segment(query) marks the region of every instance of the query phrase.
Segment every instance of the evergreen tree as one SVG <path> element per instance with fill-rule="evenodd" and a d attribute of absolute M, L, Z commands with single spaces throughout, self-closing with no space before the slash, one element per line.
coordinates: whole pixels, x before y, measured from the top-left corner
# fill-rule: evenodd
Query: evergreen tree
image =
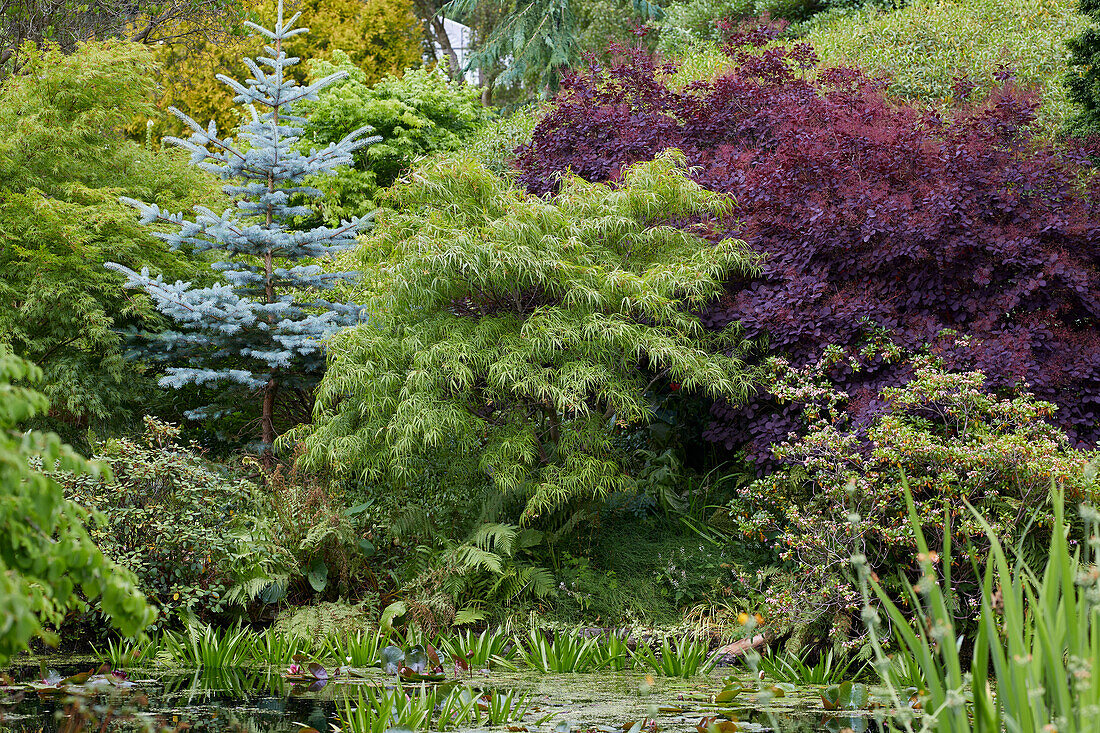
<path fill-rule="evenodd" d="M 275 403 L 281 391 L 306 399 L 324 367 L 321 342 L 338 328 L 359 323 L 361 309 L 355 304 L 334 303 L 308 294 L 332 288 L 355 273 L 327 273 L 314 261 L 353 246 L 357 232 L 368 223 L 369 216 L 342 221 L 339 227 L 292 231 L 293 218 L 310 214 L 309 201 L 322 193 L 302 182 L 309 176 L 326 173 L 351 162 L 353 151 L 380 138 L 363 136 L 370 128 L 361 128 L 325 148 L 304 153 L 297 146 L 306 120 L 294 114 L 294 104 L 317 99 L 317 92 L 345 75 L 337 72 L 303 88 L 285 73 L 299 59 L 285 55 L 284 42 L 308 29 L 293 27 L 298 15 L 284 23 L 281 0 L 274 30 L 248 24 L 271 40 L 267 56 L 244 60 L 252 75 L 246 85 L 222 75 L 218 78 L 234 90 L 237 102 L 248 105 L 252 122 L 242 126 L 236 139 L 219 137 L 213 122 L 206 130 L 182 112 L 171 110 L 194 131 L 190 139 L 165 139 L 192 152 L 192 161 L 226 181 L 225 192 L 237 200 L 238 213 L 228 209 L 221 215 L 197 206 L 195 222 L 132 199 L 124 200 L 141 210 L 143 224 L 169 224 L 169 230 L 155 233 L 173 248 L 189 245 L 197 251 L 219 250 L 225 253 L 213 266 L 226 282 L 205 288 L 194 288 L 187 282 L 168 283 L 145 268 L 139 273 L 113 262 L 107 266 L 127 275 L 127 286 L 144 288 L 160 310 L 183 328 L 150 337 L 161 346 L 151 353 L 174 364 L 160 381 L 162 386 L 225 384 L 234 388 L 222 392 L 229 406 L 241 389 L 262 393 L 261 429 L 264 455 L 268 460 L 275 435 Z M 188 414 L 192 418 L 218 415 L 218 404 Z"/>
<path fill-rule="evenodd" d="M 1092 22 L 1080 35 L 1067 41 L 1067 45 L 1071 53 L 1070 70 L 1066 76 L 1066 83 L 1069 99 L 1084 109 L 1067 125 L 1067 132 L 1072 135 L 1082 137 L 1100 134 L 1100 30 L 1097 26 L 1100 22 L 1100 0 L 1079 0 L 1079 12 L 1089 18 Z"/>
<path fill-rule="evenodd" d="M 582 50 L 578 41 L 583 29 L 574 10 L 573 0 L 524 0 L 514 3 L 503 0 L 449 0 L 443 10 L 462 22 L 470 23 L 488 8 L 510 9 L 467 62 L 466 68 L 492 69 L 503 63 L 507 69 L 493 80 L 494 84 L 505 85 L 524 80 L 532 81 L 552 94 L 557 92 L 561 73 L 578 61 Z M 664 14 L 661 6 L 648 0 L 630 0 L 632 11 L 639 20 L 660 20 Z"/>

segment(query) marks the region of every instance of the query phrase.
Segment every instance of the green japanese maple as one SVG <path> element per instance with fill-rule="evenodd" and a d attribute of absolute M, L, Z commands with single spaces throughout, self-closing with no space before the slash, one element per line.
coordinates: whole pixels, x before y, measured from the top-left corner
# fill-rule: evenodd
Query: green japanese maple
<path fill-rule="evenodd" d="M 126 195 L 176 208 L 217 200 L 216 180 L 187 166 L 187 157 L 178 151 L 156 153 L 124 137 L 120 129 L 137 114 L 150 112 L 153 65 L 151 50 L 136 44 L 112 41 L 82 44 L 74 54 L 64 54 L 56 47 L 24 48 L 20 70 L 0 83 L 0 343 L 7 343 L 17 355 L 39 364 L 45 375 L 40 387 L 52 403 L 52 418 L 78 425 L 116 419 L 145 397 L 153 381 L 143 379 L 140 365 L 125 358 L 126 347 L 120 329 L 156 329 L 162 321 L 147 297 L 134 297 L 121 289 L 122 277 L 102 267 L 109 259 L 139 269 L 144 265 L 186 280 L 194 271 L 191 257 L 170 253 L 166 245 L 148 234 L 118 197 Z"/>
<path fill-rule="evenodd" d="M 757 259 L 741 240 L 726 239 L 715 243 L 705 238 L 711 224 L 728 215 L 732 201 L 699 188 L 682 169 L 682 156 L 675 152 L 625 170 L 617 186 L 592 184 L 567 176 L 553 201 L 529 195 L 468 157 L 432 160 L 394 187 L 378 229 L 361 249 L 364 287 L 372 294 L 370 323 L 343 332 L 331 343 L 329 368 L 318 389 L 314 425 L 298 428 L 287 440 L 303 440 L 303 462 L 367 481 L 415 479 L 419 458 L 432 453 L 475 463 L 499 492 L 523 498 L 525 520 L 565 508 L 569 504 L 635 488 L 612 442 L 618 428 L 651 420 L 650 393 L 655 384 L 676 382 L 684 389 L 737 401 L 750 392 L 753 376 L 738 357 L 736 332 L 708 333 L 692 311 L 719 295 L 724 277 L 753 270 Z"/>

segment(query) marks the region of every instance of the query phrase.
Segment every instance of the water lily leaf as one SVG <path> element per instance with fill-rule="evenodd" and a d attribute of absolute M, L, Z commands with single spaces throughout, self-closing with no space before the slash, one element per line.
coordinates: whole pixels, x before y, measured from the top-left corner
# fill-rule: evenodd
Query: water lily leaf
<path fill-rule="evenodd" d="M 426 651 L 423 646 L 415 645 L 408 650 L 405 657 L 405 664 L 413 673 L 423 673 L 428 667 L 429 660 Z"/>
<path fill-rule="evenodd" d="M 310 692 L 315 692 L 320 690 L 324 688 L 328 683 L 328 678 L 322 679 L 317 679 L 310 684 L 306 689 Z"/>
<path fill-rule="evenodd" d="M 320 663 L 313 662 L 308 665 L 308 669 L 315 679 L 322 680 L 327 680 L 329 675 L 326 669 Z"/>
<path fill-rule="evenodd" d="M 317 729 L 310 727 L 301 727 L 296 733 L 321 733 Z"/>
<path fill-rule="evenodd" d="M 82 672 L 60 680 L 60 684 L 84 684 L 93 676 L 94 672 L 92 671 L 85 672 Z"/>
<path fill-rule="evenodd" d="M 405 658 L 405 652 L 397 647 L 392 645 L 388 645 L 380 652 L 380 665 L 384 673 L 389 674 L 396 674 Z"/>
<path fill-rule="evenodd" d="M 848 680 L 840 684 L 827 687 L 822 691 L 821 698 L 824 709 L 829 711 L 836 710 L 851 710 L 866 709 L 868 700 L 868 691 L 866 685 L 858 683 L 854 684 Z"/>
<path fill-rule="evenodd" d="M 552 733 L 570 733 L 572 726 L 568 721 L 559 721 L 555 726 Z"/>
<path fill-rule="evenodd" d="M 433 671 L 442 671 L 442 665 L 436 649 L 430 643 L 426 645 L 425 650 Z"/>
<path fill-rule="evenodd" d="M 379 624 L 382 629 L 388 630 L 392 630 L 392 623 L 394 619 L 403 616 L 407 611 L 407 605 L 402 601 L 397 601 L 388 605 L 383 611 L 381 615 Z"/>
<path fill-rule="evenodd" d="M 401 666 L 398 671 L 401 678 L 407 681 L 417 681 L 436 682 L 445 680 L 445 675 L 437 673 L 419 673 L 406 666 Z"/>
<path fill-rule="evenodd" d="M 307 569 L 307 578 L 312 588 L 317 592 L 322 592 L 327 586 L 327 582 L 329 569 L 326 563 L 322 560 L 316 558 Z"/>
<path fill-rule="evenodd" d="M 745 688 L 738 686 L 731 686 L 726 688 L 715 696 L 715 703 L 728 703 L 733 701 L 741 695 L 745 690 Z"/>

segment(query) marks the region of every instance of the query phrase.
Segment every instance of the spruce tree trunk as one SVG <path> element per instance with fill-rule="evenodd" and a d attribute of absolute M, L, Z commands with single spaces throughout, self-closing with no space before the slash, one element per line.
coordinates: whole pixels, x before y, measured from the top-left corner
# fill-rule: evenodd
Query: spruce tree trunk
<path fill-rule="evenodd" d="M 274 468 L 273 442 L 275 438 L 274 421 L 274 411 L 275 399 L 278 388 L 276 380 L 272 377 L 264 388 L 261 424 L 264 447 L 262 455 L 262 462 L 266 469 Z"/>

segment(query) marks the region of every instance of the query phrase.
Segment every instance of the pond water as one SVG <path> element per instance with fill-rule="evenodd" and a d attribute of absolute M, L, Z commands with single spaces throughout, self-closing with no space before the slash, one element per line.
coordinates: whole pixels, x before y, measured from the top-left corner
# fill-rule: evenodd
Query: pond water
<path fill-rule="evenodd" d="M 517 690 L 529 694 L 530 705 L 522 722 L 494 728 L 499 732 L 561 733 L 567 728 L 575 733 L 625 733 L 635 722 L 654 721 L 658 730 L 696 733 L 701 719 L 720 713 L 736 720 L 736 731 L 763 731 L 878 731 L 878 726 L 871 712 L 826 712 L 822 706 L 819 687 L 790 688 L 772 695 L 746 675 L 732 682 L 750 688 L 731 704 L 715 706 L 713 696 L 727 687 L 732 670 L 720 668 L 709 675 L 686 680 L 653 677 L 637 672 L 606 672 L 566 675 L 523 673 L 475 672 L 462 680 L 476 690 Z M 283 668 L 231 670 L 129 670 L 128 685 L 94 687 L 81 697 L 87 705 L 133 712 L 138 720 L 150 720 L 174 728 L 184 723 L 189 731 L 245 731 L 255 733 L 297 733 L 304 727 L 330 733 L 348 699 L 355 700 L 365 685 L 385 686 L 393 681 L 376 669 L 356 680 L 333 679 L 316 689 L 286 681 Z M 66 696 L 9 688 L 0 691 L 0 731 L 50 733 L 71 730 L 65 727 Z M 54 660 L 46 666 L 64 675 L 88 670 L 95 661 Z M 31 682 L 41 677 L 38 664 L 11 668 L 6 672 L 17 682 Z M 405 682 L 405 689 L 419 688 L 419 684 Z M 479 730 L 469 726 L 459 731 Z"/>

